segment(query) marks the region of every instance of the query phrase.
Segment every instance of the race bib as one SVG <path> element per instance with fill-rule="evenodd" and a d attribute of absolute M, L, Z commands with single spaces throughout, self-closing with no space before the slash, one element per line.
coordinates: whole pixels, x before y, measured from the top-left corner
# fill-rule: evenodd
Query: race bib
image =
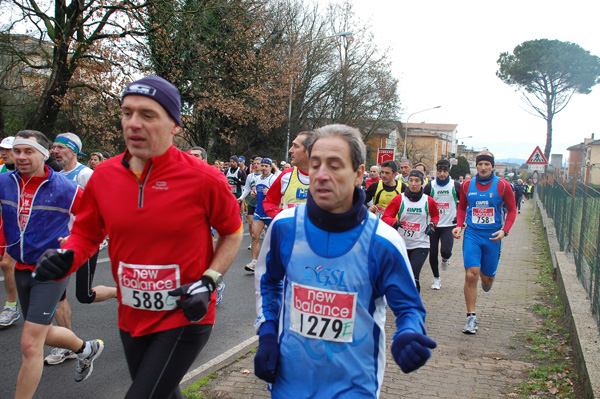
<path fill-rule="evenodd" d="M 357 293 L 352 293 L 328 290 L 292 283 L 292 304 L 290 314 L 290 329 L 305 337 L 310 338 L 335 342 L 352 342 L 357 300 Z"/>
<path fill-rule="evenodd" d="M 402 221 L 402 225 L 400 234 L 406 237 L 417 238 L 420 236 L 421 226 L 419 223 L 415 223 L 404 221 Z"/>
<path fill-rule="evenodd" d="M 472 209 L 472 222 L 475 224 L 481 224 L 485 225 L 490 224 L 495 224 L 495 219 L 494 208 L 480 208 L 476 207 Z"/>
<path fill-rule="evenodd" d="M 238 193 L 237 192 L 237 186 L 235 185 L 230 185 L 231 191 L 234 194 Z"/>
<path fill-rule="evenodd" d="M 284 209 L 288 209 L 297 207 L 298 206 L 302 204 L 300 203 L 289 203 L 284 205 Z"/>
<path fill-rule="evenodd" d="M 438 208 L 440 215 L 450 214 L 450 204 L 448 203 L 438 203 Z"/>
<path fill-rule="evenodd" d="M 133 308 L 154 311 L 162 311 L 171 310 L 176 308 L 176 301 L 181 297 L 173 297 L 168 295 L 168 292 L 180 286 L 180 271 L 178 265 L 136 265 L 120 262 L 118 270 L 118 278 L 122 300 L 122 304 Z"/>
<path fill-rule="evenodd" d="M 387 207 L 384 207 L 377 205 L 377 209 L 375 214 L 380 218 L 382 217 L 385 212 L 386 208 Z"/>

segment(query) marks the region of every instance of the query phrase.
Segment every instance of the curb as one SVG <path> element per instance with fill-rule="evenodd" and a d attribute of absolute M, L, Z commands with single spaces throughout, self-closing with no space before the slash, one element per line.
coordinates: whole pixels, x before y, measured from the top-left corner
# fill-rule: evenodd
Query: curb
<path fill-rule="evenodd" d="M 258 346 L 258 335 L 253 336 L 220 355 L 199 367 L 190 371 L 185 375 L 179 385 L 184 389 L 198 381 L 228 366 L 233 363 L 239 358 Z"/>

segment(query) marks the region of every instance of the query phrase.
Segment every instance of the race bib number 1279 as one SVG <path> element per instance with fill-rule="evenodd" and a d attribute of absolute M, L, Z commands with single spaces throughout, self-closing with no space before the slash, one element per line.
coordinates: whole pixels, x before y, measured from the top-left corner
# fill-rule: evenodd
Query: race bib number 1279
<path fill-rule="evenodd" d="M 137 265 L 120 262 L 118 272 L 119 283 L 122 300 L 122 304 L 128 306 L 138 309 L 157 311 L 171 310 L 176 308 L 176 301 L 181 297 L 173 297 L 168 295 L 168 292 L 180 286 L 180 271 L 178 265 Z"/>
<path fill-rule="evenodd" d="M 290 329 L 305 337 L 322 340 L 337 342 L 352 342 L 356 308 L 357 294 L 353 293 L 328 290 L 292 283 L 292 304 L 290 312 Z"/>

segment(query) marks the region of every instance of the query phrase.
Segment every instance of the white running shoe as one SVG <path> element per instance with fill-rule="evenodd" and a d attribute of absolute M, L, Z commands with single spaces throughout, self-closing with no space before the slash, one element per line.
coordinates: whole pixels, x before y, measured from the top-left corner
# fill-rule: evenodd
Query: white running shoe
<path fill-rule="evenodd" d="M 93 363 L 98 356 L 102 353 L 104 346 L 103 341 L 99 339 L 95 340 L 87 341 L 91 346 L 91 353 L 84 358 L 79 357 L 82 355 L 76 355 L 77 359 L 77 363 L 75 375 L 75 382 L 81 382 L 88 378 L 91 374 L 93 370 Z"/>
<path fill-rule="evenodd" d="M 221 302 L 223 298 L 223 293 L 226 287 L 225 282 L 220 282 L 222 283 L 218 285 L 216 291 L 216 305 L 219 305 Z"/>
<path fill-rule="evenodd" d="M 476 334 L 476 333 L 478 329 L 478 325 L 477 321 L 476 316 L 472 315 L 467 317 L 466 323 L 462 330 L 463 333 L 468 334 Z"/>
<path fill-rule="evenodd" d="M 20 312 L 17 306 L 5 306 L 3 310 L 0 313 L 0 327 L 4 328 L 12 325 L 18 321 L 21 317 Z"/>
<path fill-rule="evenodd" d="M 251 262 L 246 265 L 245 266 L 244 268 L 246 271 L 254 273 L 256 264 L 256 260 L 252 260 Z"/>
<path fill-rule="evenodd" d="M 249 250 L 253 249 L 252 248 L 252 245 L 250 245 L 246 248 Z"/>
<path fill-rule="evenodd" d="M 439 277 L 434 277 L 433 284 L 432 282 L 431 289 L 436 290 L 440 290 L 441 288 L 441 278 Z"/>
<path fill-rule="evenodd" d="M 69 359 L 74 359 L 78 356 L 75 353 L 68 349 L 55 347 L 48 356 L 44 359 L 44 363 L 48 365 L 55 365 L 60 364 Z"/>
<path fill-rule="evenodd" d="M 442 262 L 441 266 L 443 271 L 445 271 L 449 268 L 450 264 L 450 260 L 448 259 L 442 259 Z"/>

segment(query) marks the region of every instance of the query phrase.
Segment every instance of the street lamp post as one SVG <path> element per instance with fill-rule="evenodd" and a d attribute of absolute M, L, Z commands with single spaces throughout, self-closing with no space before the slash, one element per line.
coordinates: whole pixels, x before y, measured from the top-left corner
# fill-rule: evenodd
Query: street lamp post
<path fill-rule="evenodd" d="M 415 112 L 409 115 L 405 124 L 406 125 L 408 125 L 410 119 L 413 115 L 428 111 L 433 109 L 437 109 L 441 107 L 441 105 L 429 108 Z M 404 130 L 405 130 L 404 138 L 404 142 L 403 159 L 406 159 L 407 145 L 407 143 L 408 127 L 406 126 Z"/>
<path fill-rule="evenodd" d="M 290 136 L 291 130 L 292 105 L 293 93 L 294 78 L 292 78 L 290 84 L 288 111 L 287 136 L 286 134 L 286 150 L 285 159 L 287 163 L 289 159 Z M 348 31 L 337 34 L 318 38 L 305 41 L 299 44 L 299 46 L 303 46 L 305 44 L 317 41 L 338 37 L 346 37 L 352 35 L 352 31 Z"/>

